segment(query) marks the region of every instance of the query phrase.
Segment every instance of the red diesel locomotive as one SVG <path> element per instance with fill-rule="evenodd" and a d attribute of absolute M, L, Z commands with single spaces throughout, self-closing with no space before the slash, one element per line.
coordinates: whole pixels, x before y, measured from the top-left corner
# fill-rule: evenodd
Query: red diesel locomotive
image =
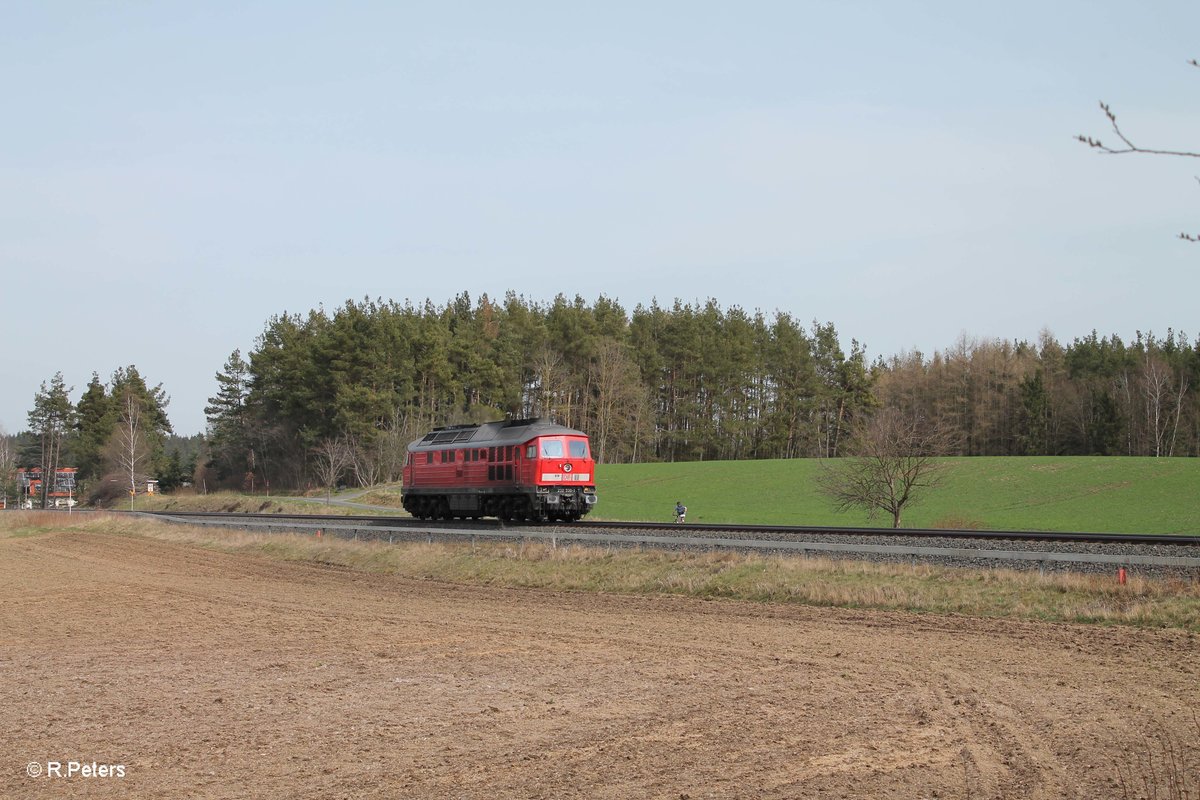
<path fill-rule="evenodd" d="M 578 521 L 596 503 L 595 468 L 587 435 L 540 418 L 440 427 L 409 445 L 403 473 L 402 499 L 405 510 L 421 519 L 494 516 L 507 521 Z"/>

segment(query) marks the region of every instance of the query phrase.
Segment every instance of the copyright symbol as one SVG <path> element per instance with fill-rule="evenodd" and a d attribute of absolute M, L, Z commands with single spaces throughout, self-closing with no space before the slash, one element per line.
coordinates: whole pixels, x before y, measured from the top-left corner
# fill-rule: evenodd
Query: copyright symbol
<path fill-rule="evenodd" d="M 32 778 L 36 778 L 40 776 L 42 772 L 42 765 L 38 762 L 28 762 L 26 769 L 27 775 Z"/>

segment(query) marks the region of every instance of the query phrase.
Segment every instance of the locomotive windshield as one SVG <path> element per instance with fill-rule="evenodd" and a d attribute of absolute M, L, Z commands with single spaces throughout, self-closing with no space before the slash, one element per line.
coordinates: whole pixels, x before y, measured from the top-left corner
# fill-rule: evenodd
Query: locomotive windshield
<path fill-rule="evenodd" d="M 555 438 L 542 438 L 541 443 L 541 456 L 547 458 L 561 458 L 568 454 L 570 458 L 588 458 L 588 442 L 583 439 L 572 439 L 566 440 Z"/>

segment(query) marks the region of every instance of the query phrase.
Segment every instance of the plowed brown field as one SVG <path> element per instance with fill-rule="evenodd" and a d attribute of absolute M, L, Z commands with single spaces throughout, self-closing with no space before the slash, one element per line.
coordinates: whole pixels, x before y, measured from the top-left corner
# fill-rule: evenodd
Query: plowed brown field
<path fill-rule="evenodd" d="M 709 797 L 1018 798 L 1121 797 L 1116 768 L 1144 766 L 1146 752 L 1195 747 L 1200 691 L 1197 640 L 1183 633 L 691 600 L 506 590 L 425 582 L 228 554 L 140 538 L 73 532 L 0 540 L 0 798 L 232 798 L 704 798 Z M 122 766 L 124 777 L 47 776 L 56 761 L 64 776 L 70 763 Z"/>

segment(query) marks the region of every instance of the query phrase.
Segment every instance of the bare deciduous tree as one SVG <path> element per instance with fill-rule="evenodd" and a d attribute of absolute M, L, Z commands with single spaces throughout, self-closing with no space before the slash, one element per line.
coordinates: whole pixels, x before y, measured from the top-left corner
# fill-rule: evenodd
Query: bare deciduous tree
<path fill-rule="evenodd" d="M 851 456 L 825 463 L 817 478 L 819 489 L 832 500 L 838 511 L 862 509 L 873 519 L 881 512 L 891 515 L 893 528 L 900 527 L 902 511 L 915 504 L 925 491 L 940 486 L 945 478 L 946 464 L 938 459 L 949 450 L 949 437 L 937 426 L 919 417 L 886 407 L 864 421 L 853 430 L 848 446 Z"/>
<path fill-rule="evenodd" d="M 369 441 L 347 433 L 346 440 L 349 466 L 352 470 L 356 482 L 360 488 L 365 488 L 381 483 L 387 467 L 385 450 L 383 449 L 384 437 L 379 434 Z"/>
<path fill-rule="evenodd" d="M 322 440 L 313 448 L 314 466 L 318 479 L 326 489 L 327 504 L 329 504 L 332 488 L 346 468 L 350 466 L 352 458 L 351 449 L 344 437 L 331 437 Z"/>
<path fill-rule="evenodd" d="M 1177 376 L 1168 363 L 1148 347 L 1142 358 L 1141 378 L 1143 401 L 1145 408 L 1145 425 L 1148 433 L 1150 454 L 1157 457 L 1174 455 L 1175 444 L 1188 387 L 1188 379 L 1186 375 Z"/>
<path fill-rule="evenodd" d="M 535 366 L 537 377 L 535 391 L 531 404 L 534 415 L 553 418 L 565 425 L 572 425 L 572 397 L 569 384 L 569 371 L 560 354 L 547 345 L 541 350 L 536 359 Z"/>
<path fill-rule="evenodd" d="M 143 427 L 142 405 L 134 391 L 127 389 L 119 399 L 120 407 L 118 422 L 104 452 L 111 471 L 120 477 L 113 480 L 127 482 L 132 505 L 132 499 L 136 494 L 138 484 L 146 481 L 148 477 L 144 469 L 150 461 L 151 447 Z"/>
<path fill-rule="evenodd" d="M 16 465 L 15 440 L 5 432 L 4 428 L 0 425 L 0 490 L 7 501 L 9 489 L 13 487 Z"/>
<path fill-rule="evenodd" d="M 1141 147 L 1133 143 L 1121 129 L 1118 124 L 1116 115 L 1108 104 L 1100 100 L 1099 105 L 1107 118 L 1114 133 L 1122 144 L 1118 146 L 1110 146 L 1105 144 L 1099 139 L 1084 135 L 1076 135 L 1076 139 L 1105 154 L 1116 155 L 1135 153 L 1144 154 L 1200 158 L 1200 152 L 1181 150 L 1173 150 Z M 1183 232 L 1179 234 L 1179 238 L 1192 242 L 1200 242 L 1200 235 Z M 1200 68 L 1200 61 L 1193 59 L 1188 62 L 1192 66 Z M 1200 183 L 1200 176 L 1196 179 Z"/>
<path fill-rule="evenodd" d="M 596 393 L 589 429 L 592 435 L 593 453 L 597 460 L 613 464 L 636 456 L 640 423 L 648 401 L 635 364 L 625 347 L 615 342 L 605 341 L 598 347 L 595 361 L 591 366 L 591 381 Z M 622 428 L 632 433 L 621 439 Z"/>

